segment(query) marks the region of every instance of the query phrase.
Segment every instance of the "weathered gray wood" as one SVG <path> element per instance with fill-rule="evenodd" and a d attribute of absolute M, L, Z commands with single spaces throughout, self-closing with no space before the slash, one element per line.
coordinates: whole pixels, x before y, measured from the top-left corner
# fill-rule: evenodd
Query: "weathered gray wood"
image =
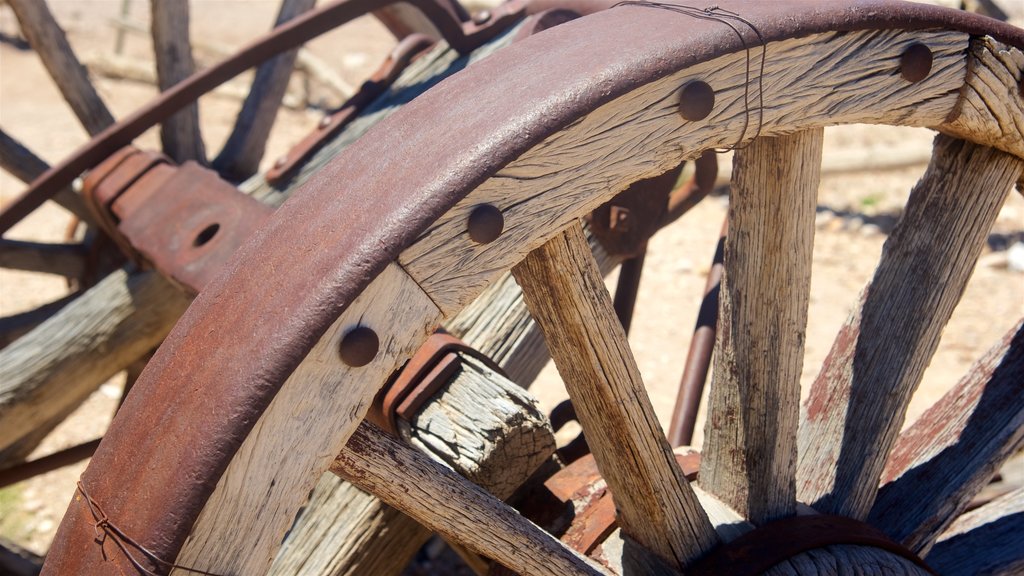
<path fill-rule="evenodd" d="M 403 440 L 500 498 L 505 499 L 554 453 L 556 447 L 553 434 L 545 416 L 528 393 L 472 358 L 462 355 L 463 366 L 450 383 L 428 402 L 412 422 L 398 421 Z M 332 474 L 321 479 L 278 554 L 270 570 L 271 574 L 351 574 L 398 574 L 430 536 L 431 532 L 372 496 L 352 487 Z"/>
<path fill-rule="evenodd" d="M 699 485 L 723 500 L 756 525 L 795 514 L 796 501 L 795 474 L 797 454 L 796 436 L 799 419 L 800 383 L 809 298 L 816 203 L 824 132 L 819 128 L 780 137 L 756 139 L 735 154 L 729 214 L 729 232 L 725 244 L 725 272 L 720 293 L 720 315 Z"/>
<path fill-rule="evenodd" d="M 976 37 L 971 40 L 969 55 L 970 61 L 969 71 L 956 114 L 939 129 L 946 133 L 995 147 L 1020 157 L 1024 157 L 1024 140 L 1021 136 L 1024 131 L 1024 95 L 1019 87 L 1019 79 L 1024 71 L 1024 52 L 988 37 Z"/>
<path fill-rule="evenodd" d="M 902 425 L 905 409 L 938 343 L 939 336 L 961 296 L 992 225 L 1010 189 L 1024 167 L 1024 161 L 994 149 L 939 134 L 929 169 L 912 191 L 905 212 L 884 246 L 881 261 L 858 307 L 843 326 L 807 399 L 799 433 L 798 499 L 823 512 L 865 519 L 873 504 L 884 463 Z"/>
<path fill-rule="evenodd" d="M 1005 460 L 1017 452 L 1024 442 L 1024 321 L 1019 321 L 955 386 L 898 438 L 882 475 L 882 486 L 867 521 L 920 555 L 925 555 L 939 536 L 970 503 L 972 499 L 992 478 Z"/>
<path fill-rule="evenodd" d="M 82 276 L 86 268 L 86 248 L 79 244 L 53 244 L 0 239 L 0 267 L 11 269 L 60 275 L 69 278 L 78 278 Z"/>
<path fill-rule="evenodd" d="M 296 60 L 297 50 L 293 50 L 274 57 L 258 67 L 250 92 L 239 113 L 231 134 L 213 164 L 218 171 L 239 181 L 256 173 L 265 150 L 265 146 L 286 90 Z M 313 7 L 315 0 L 283 0 L 274 26 L 279 26 Z"/>
<path fill-rule="evenodd" d="M 57 23 L 45 2 L 38 0 L 7 0 L 8 5 L 13 9 L 23 33 L 47 70 L 75 114 L 90 135 L 95 135 L 115 122 L 113 117 L 90 82 L 86 71 L 74 54 L 63 31 Z"/>
<path fill-rule="evenodd" d="M 189 299 L 155 272 L 128 272 L 120 270 L 109 275 L 29 333 L 0 351 L 0 457 L 0 462 L 9 462 L 25 456 L 34 446 L 18 443 L 24 437 L 54 426 L 75 408 L 97 387 L 133 361 L 156 347 L 186 308 Z"/>
<path fill-rule="evenodd" d="M 191 50 L 189 27 L 189 3 L 179 0 L 151 0 L 151 27 L 159 90 L 165 91 L 194 73 L 195 66 Z M 163 122 L 161 126 L 161 140 L 164 153 L 179 163 L 189 159 L 205 163 L 205 150 L 200 129 L 198 103 L 192 103 Z"/>
<path fill-rule="evenodd" d="M 0 317 L 0 350 L 33 329 L 54 314 L 70 301 L 77 297 L 78 293 L 72 293 L 54 301 L 42 305 L 34 309 L 8 316 Z"/>
<path fill-rule="evenodd" d="M 960 517 L 941 538 L 925 559 L 938 573 L 947 576 L 1018 576 L 1024 572 L 1024 487 L 1008 494 Z"/>
<path fill-rule="evenodd" d="M 31 151 L 0 128 L 0 167 L 7 171 L 23 182 L 28 183 L 35 179 L 49 169 L 49 165 Z M 80 196 L 70 188 L 63 188 L 53 197 L 54 201 L 79 218 L 86 221 L 91 221 L 91 217 Z"/>
<path fill-rule="evenodd" d="M 358 428 L 331 467 L 331 471 L 360 487 L 375 494 L 389 504 L 412 516 L 431 529 L 479 554 L 493 559 L 517 572 L 536 575 L 601 574 L 601 570 L 587 560 L 561 544 L 552 536 L 534 525 L 497 499 L 449 469 L 364 422 Z"/>
<path fill-rule="evenodd" d="M 580 224 L 576 223 L 530 254 L 512 270 L 532 314 L 544 333 L 550 351 L 570 395 L 590 447 L 616 501 L 622 530 L 674 567 L 680 568 L 712 547 L 718 541 L 713 529 L 677 463 L 653 410 L 626 339 Z"/>

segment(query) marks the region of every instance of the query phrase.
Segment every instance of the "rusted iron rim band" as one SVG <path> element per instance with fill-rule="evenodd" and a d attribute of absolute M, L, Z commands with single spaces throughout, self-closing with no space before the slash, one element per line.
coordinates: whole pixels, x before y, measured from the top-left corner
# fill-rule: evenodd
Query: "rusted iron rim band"
<path fill-rule="evenodd" d="M 763 525 L 716 549 L 686 572 L 693 576 L 717 576 L 723 574 L 738 576 L 755 576 L 763 573 L 774 566 L 807 551 L 834 545 L 854 545 L 867 546 L 884 550 L 906 559 L 931 574 L 935 574 L 921 558 L 905 547 L 893 541 L 881 531 L 866 523 L 846 517 L 826 515 L 812 515 L 791 517 Z"/>
<path fill-rule="evenodd" d="M 288 200 L 196 299 L 148 366 L 82 478 L 95 498 L 138 540 L 163 558 L 175 557 L 226 467 L 281 386 L 330 326 L 371 282 L 433 223 L 481 183 L 552 134 L 605 103 L 685 67 L 744 49 L 740 39 L 715 23 L 664 18 L 663 13 L 641 8 L 620 8 L 573 21 L 514 44 L 452 76 L 395 112 L 331 161 Z M 744 15 L 758 27 L 767 42 L 830 31 L 943 28 L 974 34 L 992 33 L 1024 48 L 1024 32 L 981 17 L 929 6 L 890 2 L 798 2 L 746 3 L 724 0 L 719 5 Z M 47 559 L 48 570 L 80 573 L 100 560 L 86 515 L 72 506 Z M 179 380 L 188 372 L 187 394 Z"/>
<path fill-rule="evenodd" d="M 334 3 L 309 11 L 281 25 L 219 64 L 195 74 L 165 91 L 156 99 L 99 134 L 70 156 L 38 177 L 24 193 L 0 212 L 0 235 L 5 234 L 9 229 L 85 171 L 95 166 L 153 126 L 161 122 L 215 88 L 246 70 L 371 11 L 401 1 L 416 7 L 433 23 L 450 46 L 461 54 L 465 54 L 498 34 L 523 13 L 518 3 L 508 3 L 495 10 L 491 19 L 483 25 L 460 21 L 460 16 L 450 4 L 427 0 L 340 0 Z"/>

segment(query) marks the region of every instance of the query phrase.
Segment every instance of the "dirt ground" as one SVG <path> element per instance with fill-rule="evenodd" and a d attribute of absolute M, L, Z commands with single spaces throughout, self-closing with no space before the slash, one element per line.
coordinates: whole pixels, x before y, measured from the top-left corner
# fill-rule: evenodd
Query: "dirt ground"
<path fill-rule="evenodd" d="M 902 169 L 881 172 L 869 166 L 852 173 L 826 173 L 821 184 L 806 354 L 803 376 L 804 387 L 813 379 L 838 329 L 876 266 L 884 241 L 923 165 L 919 163 Z M 667 424 L 701 293 L 719 229 L 727 211 L 727 195 L 711 197 L 651 242 L 630 340 L 660 420 Z M 987 248 L 909 410 L 908 423 L 956 383 L 968 366 L 1024 314 L 1024 274 L 1007 267 L 1009 247 L 1024 238 L 1024 196 L 1014 192 L 1000 213 Z M 17 24 L 6 5 L 0 7 L 0 127 L 52 163 L 59 161 L 87 139 L 50 81 L 34 53 L 17 45 Z M 0 491 L 0 537 L 44 554 L 73 491 L 74 482 L 85 466 L 84 462 Z M 310 51 L 331 65 L 345 81 L 356 86 L 382 59 L 394 41 L 374 20 L 361 19 L 312 43 Z M 241 2 L 196 0 L 193 4 L 193 37 L 224 46 L 237 46 L 269 28 L 275 17 L 277 0 Z M 117 34 L 110 22 L 119 15 L 121 1 L 49 0 L 78 54 L 86 60 L 113 53 Z M 849 126 L 826 131 L 826 157 L 867 152 L 882 156 L 920 150 L 926 156 L 932 135 L 929 131 L 858 126 Z M 101 387 L 77 413 L 56 430 L 36 452 L 39 456 L 102 435 L 117 404 L 124 378 L 117 378 Z M 65 283 L 57 278 L 4 270 L 0 272 L 0 314 L 8 315 L 32 308 L 67 293 Z M 229 131 L 240 102 L 233 96 L 213 95 L 201 99 L 200 108 L 207 151 L 218 151 Z M 153 85 L 93 75 L 99 92 L 116 117 L 122 117 L 154 96 Z M 316 109 L 282 110 L 265 161 L 272 160 L 314 127 L 321 115 Z M 67 213 L 48 205 L 13 229 L 12 238 L 61 242 L 68 223 Z M 565 395 L 550 365 L 535 388 L 545 406 L 551 407 Z M 130 32 L 125 38 L 124 57 L 146 63 L 152 56 L 147 38 Z M 7 173 L 0 173 L 0 202 L 8 202 L 25 188 Z M 146 23 L 148 2 L 134 1 L 130 19 Z M 153 130 L 137 141 L 142 147 L 157 148 L 159 142 Z M 199 52 L 200 64 L 214 61 L 213 56 Z M 703 437 L 699 425 L 695 446 Z"/>

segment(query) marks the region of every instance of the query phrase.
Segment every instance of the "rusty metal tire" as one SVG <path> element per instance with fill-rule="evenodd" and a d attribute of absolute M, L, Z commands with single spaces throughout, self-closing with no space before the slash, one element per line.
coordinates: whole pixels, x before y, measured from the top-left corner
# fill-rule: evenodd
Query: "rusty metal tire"
<path fill-rule="evenodd" d="M 833 123 L 862 121 L 927 126 L 1022 158 L 1021 138 L 993 122 L 967 123 L 974 59 L 993 41 L 1008 55 L 1024 50 L 1024 31 L 957 12 L 910 4 L 865 1 L 853 4 L 721 2 L 717 19 L 671 12 L 654 5 L 617 7 L 564 25 L 510 47 L 450 78 L 383 122 L 301 189 L 235 257 L 230 266 L 196 299 L 143 374 L 81 480 L 89 496 L 72 502 L 46 563 L 45 574 L 95 574 L 136 570 L 123 554 L 105 554 L 94 533 L 98 519 L 86 501 L 101 502 L 105 518 L 153 555 L 141 560 L 149 570 L 163 571 L 171 561 L 214 573 L 247 573 L 266 562 L 267 542 L 277 542 L 310 487 L 344 446 L 383 379 L 419 345 L 430 329 L 470 301 L 484 286 L 625 186 L 711 147 L 727 147 Z M 794 94 L 799 110 L 824 101 L 828 114 L 773 114 L 770 106 L 752 119 L 748 107 L 728 100 L 750 87 L 746 81 L 722 87 L 714 72 L 746 60 L 747 50 L 762 43 L 786 53 L 813 42 L 865 41 L 881 36 L 887 38 L 861 77 L 838 77 L 832 93 Z M 323 434 L 284 439 L 297 449 L 281 452 L 272 472 L 224 480 L 239 449 L 259 450 L 259 436 L 274 436 L 275 411 L 284 411 L 303 422 L 327 404 L 334 421 Z M 211 501 L 219 503 L 226 518 L 243 518 L 254 509 L 278 511 L 262 519 L 267 533 L 256 534 L 253 525 L 226 522 L 213 541 L 186 543 L 195 523 L 209 521 Z M 504 213 L 503 231 L 492 243 L 477 244 L 465 233 L 466 217 L 480 204 L 493 204 Z M 337 350 L 357 325 L 375 331 L 381 347 L 366 366 L 346 366 Z M 685 119 L 676 113 L 680 89 L 695 80 L 706 81 L 717 94 L 706 119 Z M 919 80 L 901 77 L 898 63 L 905 47 L 936 42 L 934 71 Z M 647 121 L 642 161 L 628 148 L 601 149 L 594 136 L 626 130 Z M 685 566 L 713 546 L 714 536 L 697 535 L 671 560 Z M 869 76 L 886 95 L 868 105 L 841 97 Z M 1011 114 L 1021 114 L 1020 87 L 1004 101 Z M 770 57 L 764 75 L 781 73 Z M 298 398 L 318 397 L 314 407 Z"/>

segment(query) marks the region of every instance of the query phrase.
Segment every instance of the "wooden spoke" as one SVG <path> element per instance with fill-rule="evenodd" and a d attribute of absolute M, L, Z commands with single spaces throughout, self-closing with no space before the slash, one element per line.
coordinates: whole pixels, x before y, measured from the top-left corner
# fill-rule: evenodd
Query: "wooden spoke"
<path fill-rule="evenodd" d="M 735 155 L 729 219 L 730 234 L 725 239 L 725 272 L 720 293 L 719 329 L 714 355 L 715 363 L 699 483 L 756 524 L 795 514 L 796 501 L 795 474 L 801 373 L 809 298 L 816 198 L 820 175 L 823 129 L 816 129 L 775 138 L 758 138 Z"/>
<path fill-rule="evenodd" d="M 7 171 L 22 182 L 29 183 L 49 169 L 49 165 L 31 151 L 0 128 L 0 167 Z M 82 220 L 91 222 L 92 218 L 79 195 L 70 188 L 65 188 L 56 194 L 53 200 Z"/>
<path fill-rule="evenodd" d="M 0 419 L 5 423 L 0 429 L 0 463 L 16 460 L 28 454 L 45 433 L 62 420 L 102 383 L 157 346 L 187 306 L 188 298 L 153 271 L 130 274 L 122 270 L 113 273 L 70 303 L 29 333 L 0 351 Z"/>
<path fill-rule="evenodd" d="M 4 348 L 52 316 L 64 306 L 78 296 L 78 292 L 67 295 L 57 300 L 42 305 L 34 309 L 9 316 L 0 317 L 0 349 Z"/>
<path fill-rule="evenodd" d="M 623 331 L 579 223 L 575 222 L 566 230 L 530 254 L 512 270 L 534 318 L 541 327 L 557 367 L 567 388 L 598 464 L 616 500 L 623 531 L 679 569 L 716 543 L 714 530 L 678 466 L 656 418 Z"/>
<path fill-rule="evenodd" d="M 189 30 L 189 3 L 178 0 L 151 0 L 152 34 L 156 64 L 158 84 L 161 91 L 166 90 L 194 73 L 195 67 L 191 50 Z M 192 160 L 205 162 L 205 151 L 200 131 L 198 105 L 193 103 L 166 120 L 161 127 L 161 138 L 163 151 L 177 162 Z"/>
<path fill-rule="evenodd" d="M 517 512 L 456 473 L 364 422 L 353 434 L 345 448 L 329 469 L 335 473 L 416 519 L 429 528 L 477 553 L 493 559 L 518 572 L 537 575 L 602 574 L 601 570 L 522 517 Z"/>
<path fill-rule="evenodd" d="M 843 326 L 807 399 L 799 436 L 798 498 L 821 511 L 863 519 L 871 509 L 887 455 L 901 427 L 906 406 L 936 348 L 940 334 L 960 298 L 991 226 L 1010 188 L 1020 175 L 1024 162 L 1004 152 L 941 135 L 937 137 L 932 159 L 927 171 L 912 191 L 904 214 L 884 246 L 882 258 L 860 305 Z"/>
<path fill-rule="evenodd" d="M 960 517 L 942 537 L 925 559 L 936 572 L 948 576 L 973 576 L 979 574 L 994 576 L 1014 576 L 1024 572 L 1024 488 L 1020 488 Z M 978 550 L 985 550 L 983 555 Z"/>
<path fill-rule="evenodd" d="M 868 521 L 919 554 L 926 554 L 934 542 L 993 476 L 1004 461 L 1019 449 L 1024 438 L 1024 320 L 1022 320 L 991 350 L 975 364 L 959 383 L 898 438 L 882 476 L 882 485 Z"/>
<path fill-rule="evenodd" d="M 87 72 L 72 51 L 64 32 L 57 23 L 45 2 L 38 0 L 9 0 L 8 3 L 13 10 L 18 20 L 22 31 L 77 117 L 90 135 L 96 135 L 115 121 L 89 80 Z"/>
<path fill-rule="evenodd" d="M 282 101 L 296 60 L 297 50 L 292 50 L 267 61 L 259 67 L 249 93 L 239 114 L 231 134 L 213 164 L 219 172 L 239 180 L 249 177 L 257 171 L 265 150 L 265 145 Z M 283 0 L 275 25 L 279 25 L 312 8 L 316 0 Z"/>
<path fill-rule="evenodd" d="M 70 278 L 78 278 L 82 276 L 86 268 L 85 248 L 79 244 L 52 244 L 0 239 L 0 267 L 26 271 L 55 274 Z"/>

